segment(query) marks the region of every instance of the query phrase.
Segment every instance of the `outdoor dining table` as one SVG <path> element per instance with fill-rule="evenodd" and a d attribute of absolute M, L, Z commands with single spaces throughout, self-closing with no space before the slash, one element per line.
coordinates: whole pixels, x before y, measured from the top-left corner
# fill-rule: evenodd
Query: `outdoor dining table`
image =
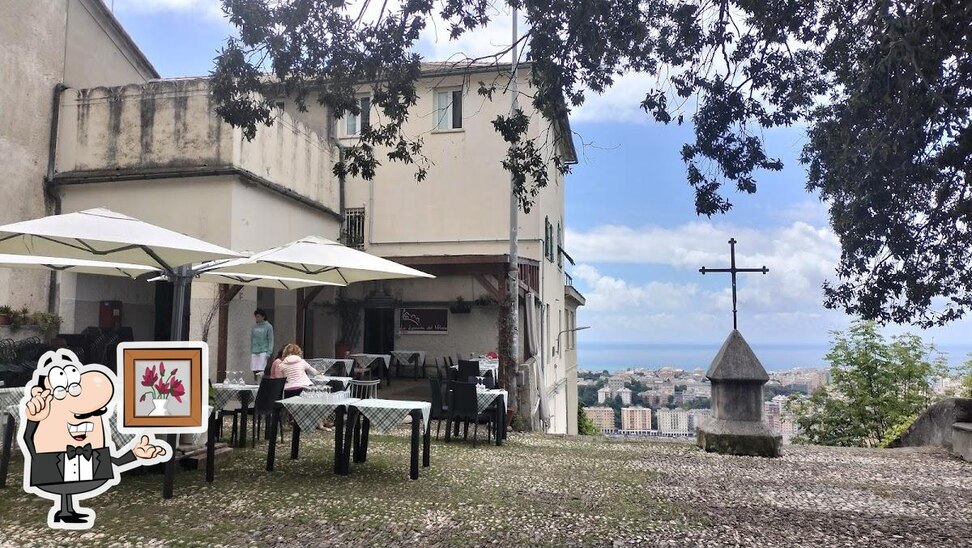
<path fill-rule="evenodd" d="M 415 357 L 414 366 L 415 364 L 414 377 L 418 379 L 418 374 L 425 364 L 426 355 L 426 351 L 408 350 L 394 350 L 389 353 L 399 364 L 406 365 L 412 363 L 413 356 Z"/>
<path fill-rule="evenodd" d="M 352 452 L 355 462 L 365 462 L 369 432 L 372 425 L 378 433 L 387 433 L 407 416 L 412 416 L 410 466 L 409 479 L 418 479 L 418 466 L 420 426 L 424 432 L 422 447 L 422 467 L 430 466 L 430 445 L 429 418 L 431 403 L 415 401 L 349 398 L 346 393 L 338 393 L 322 398 L 295 396 L 278 401 L 274 411 L 277 417 L 284 409 L 295 419 L 291 442 L 291 459 L 298 459 L 300 433 L 303 429 L 312 432 L 320 422 L 334 417 L 334 474 L 349 475 Z M 272 420 L 269 439 L 266 469 L 273 472 L 276 446 L 276 420 Z M 359 415 L 361 419 L 361 429 L 357 428 Z"/>
<path fill-rule="evenodd" d="M 328 371 L 336 366 L 340 366 L 340 375 L 350 375 L 351 368 L 355 360 L 349 359 L 325 358 L 311 358 L 306 360 L 308 364 L 315 368 L 321 375 L 326 375 Z"/>
<path fill-rule="evenodd" d="M 342 376 L 333 376 L 322 375 L 309 378 L 314 385 L 328 385 L 333 382 L 341 383 L 341 390 L 346 390 L 352 379 L 353 378 Z"/>
<path fill-rule="evenodd" d="M 357 354 L 350 354 L 349 357 L 353 359 L 357 365 L 364 367 L 368 367 L 377 372 L 376 377 L 380 380 L 382 376 L 382 371 L 385 371 L 386 386 L 390 385 L 390 376 L 391 354 L 371 354 L 359 353 Z M 375 364 L 376 360 L 381 360 L 380 364 Z"/>
<path fill-rule="evenodd" d="M 4 427 L 3 432 L 2 449 L 0 449 L 0 488 L 5 487 L 9 466 L 9 462 L 12 454 L 13 438 L 20 420 L 20 401 L 27 387 L 8 387 L 0 389 L 0 418 Z M 116 416 L 113 412 L 107 415 L 108 427 L 116 449 L 122 448 L 129 444 L 135 436 L 131 434 L 124 434 L 118 431 L 116 424 Z"/>
<path fill-rule="evenodd" d="M 234 399 L 240 402 L 241 406 L 240 431 L 237 441 L 237 447 L 246 447 L 247 417 L 248 408 L 251 402 L 255 400 L 259 385 L 218 383 L 212 386 L 214 404 L 211 415 L 217 415 L 218 411 L 223 409 Z"/>
<path fill-rule="evenodd" d="M 480 374 L 482 376 L 491 371 L 494 381 L 498 382 L 498 372 L 499 364 L 498 360 L 492 360 L 482 358 L 470 361 L 478 361 Z M 458 371 L 458 365 L 452 365 L 451 369 Z"/>

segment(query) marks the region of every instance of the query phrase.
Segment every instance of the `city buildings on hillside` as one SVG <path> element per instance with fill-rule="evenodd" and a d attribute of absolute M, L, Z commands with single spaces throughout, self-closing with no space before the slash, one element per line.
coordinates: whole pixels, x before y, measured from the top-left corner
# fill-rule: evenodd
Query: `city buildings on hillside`
<path fill-rule="evenodd" d="M 623 405 L 631 405 L 632 399 L 632 392 L 629 388 L 625 387 L 625 378 L 618 376 L 614 376 L 609 378 L 605 386 L 598 390 L 598 403 L 602 404 L 612 402 L 616 397 L 620 397 Z"/>
<path fill-rule="evenodd" d="M 584 407 L 583 410 L 588 419 L 592 421 L 597 428 L 603 431 L 612 431 L 616 430 L 614 409 L 609 407 Z"/>
<path fill-rule="evenodd" d="M 652 425 L 652 411 L 650 408 L 636 407 L 626 407 L 621 409 L 621 430 L 627 432 L 647 432 L 653 430 Z"/>
<path fill-rule="evenodd" d="M 777 395 L 769 401 L 764 402 L 763 411 L 763 421 L 774 431 L 782 435 L 785 443 L 789 442 L 791 438 L 799 433 L 799 428 L 796 422 L 794 415 L 786 409 L 786 404 L 789 399 L 788 396 Z"/>

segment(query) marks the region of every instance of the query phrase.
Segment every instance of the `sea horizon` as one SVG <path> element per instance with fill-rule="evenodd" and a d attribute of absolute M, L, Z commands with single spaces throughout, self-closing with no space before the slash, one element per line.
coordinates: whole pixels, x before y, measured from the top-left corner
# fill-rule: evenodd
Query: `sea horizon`
<path fill-rule="evenodd" d="M 722 342 L 712 344 L 696 343 L 667 344 L 661 343 L 604 342 L 579 342 L 577 346 L 578 358 L 578 369 L 592 371 L 616 371 L 634 368 L 655 369 L 667 366 L 688 370 L 699 368 L 707 369 L 720 347 Z M 750 345 L 766 370 L 779 371 L 800 368 L 830 368 L 824 357 L 831 347 L 828 343 L 785 343 L 757 344 Z M 964 362 L 972 351 L 972 345 L 937 345 L 938 350 L 947 355 L 950 367 L 954 369 Z"/>

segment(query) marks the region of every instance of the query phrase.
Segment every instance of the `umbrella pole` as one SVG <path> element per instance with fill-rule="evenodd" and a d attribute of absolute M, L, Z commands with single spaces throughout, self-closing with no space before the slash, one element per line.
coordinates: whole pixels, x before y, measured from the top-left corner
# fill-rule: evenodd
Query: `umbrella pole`
<path fill-rule="evenodd" d="M 174 286 L 170 340 L 175 341 L 182 341 L 187 340 L 185 333 L 185 315 L 186 299 L 188 287 L 191 282 L 191 273 L 188 266 L 180 266 L 172 273 L 171 278 Z M 169 499 L 173 496 L 176 465 L 176 452 L 178 445 L 178 436 L 174 434 L 167 434 L 166 439 L 173 451 L 171 458 L 164 463 L 163 499 Z"/>

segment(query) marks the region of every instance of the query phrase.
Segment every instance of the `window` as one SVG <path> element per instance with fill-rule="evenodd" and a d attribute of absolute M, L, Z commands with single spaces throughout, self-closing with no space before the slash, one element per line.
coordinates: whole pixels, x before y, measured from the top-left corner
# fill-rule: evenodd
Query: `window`
<path fill-rule="evenodd" d="M 363 249 L 365 238 L 365 208 L 348 208 L 345 212 L 345 218 L 346 246 L 357 249 Z"/>
<path fill-rule="evenodd" d="M 370 119 L 371 101 L 369 96 L 364 96 L 359 98 L 359 102 L 360 114 L 354 114 L 348 111 L 345 115 L 345 136 L 359 136 L 363 130 L 370 127 Z"/>
<path fill-rule="evenodd" d="M 436 117 L 435 122 L 435 130 L 462 129 L 462 89 L 455 89 L 453 90 L 435 90 L 434 101 L 434 105 Z"/>
<path fill-rule="evenodd" d="M 563 256 L 561 251 L 563 244 L 562 237 L 563 239 L 562 231 L 562 227 L 558 221 L 557 228 L 557 237 L 556 241 L 557 247 L 556 253 L 557 257 L 557 262 L 558 266 L 562 271 L 563 267 Z"/>
<path fill-rule="evenodd" d="M 546 259 L 552 261 L 553 259 L 553 244 L 552 237 L 553 231 L 551 223 L 549 222 L 549 218 L 545 218 L 544 252 Z"/>

